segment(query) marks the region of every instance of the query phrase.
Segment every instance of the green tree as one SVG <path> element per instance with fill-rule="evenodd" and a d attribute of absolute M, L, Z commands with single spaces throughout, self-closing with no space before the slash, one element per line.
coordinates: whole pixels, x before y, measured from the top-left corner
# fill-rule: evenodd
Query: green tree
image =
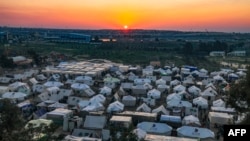
<path fill-rule="evenodd" d="M 191 55 L 193 52 L 193 46 L 191 42 L 186 42 L 183 48 L 182 49 L 183 53 L 186 55 Z"/>
<path fill-rule="evenodd" d="M 57 126 L 53 124 L 49 126 L 43 125 L 37 128 L 33 128 L 31 127 L 33 126 L 29 125 L 30 128 L 26 129 L 25 126 L 28 123 L 22 118 L 22 114 L 19 108 L 9 100 L 7 99 L 4 99 L 0 100 L 0 140 L 3 141 L 38 141 L 36 140 L 50 141 L 57 140 L 56 138 L 52 137 L 52 135 L 57 128 Z M 42 135 L 47 135 L 45 136 L 40 136 Z"/>
<path fill-rule="evenodd" d="M 6 55 L 2 54 L 0 57 L 0 63 L 1 67 L 6 68 L 14 68 L 16 66 L 13 61 L 13 60 L 8 58 Z"/>
<path fill-rule="evenodd" d="M 20 110 L 12 103 L 8 100 L 5 99 L 0 101 L 0 140 L 5 141 L 10 141 L 15 140 L 15 135 L 18 133 L 15 131 L 20 131 L 20 130 L 23 126 L 24 125 L 24 121 L 20 115 L 21 115 Z"/>
<path fill-rule="evenodd" d="M 34 63 L 39 66 L 41 65 L 41 62 L 40 55 L 35 52 L 35 51 L 31 49 L 32 50 L 28 50 L 27 52 L 32 58 Z"/>
<path fill-rule="evenodd" d="M 246 78 L 236 82 L 232 84 L 230 89 L 229 94 L 228 104 L 235 108 L 239 113 L 244 113 L 250 112 L 250 107 L 249 109 L 250 103 L 250 66 L 248 66 L 247 69 L 247 73 Z M 250 121 L 248 117 L 249 117 L 249 113 L 248 113 L 247 117 L 245 121 L 242 122 L 245 124 L 250 124 Z"/>

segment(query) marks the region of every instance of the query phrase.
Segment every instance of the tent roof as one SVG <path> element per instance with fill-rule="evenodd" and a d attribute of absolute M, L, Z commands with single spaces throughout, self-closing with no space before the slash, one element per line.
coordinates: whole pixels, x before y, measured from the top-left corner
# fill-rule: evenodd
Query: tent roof
<path fill-rule="evenodd" d="M 178 136 L 180 133 L 180 136 L 182 136 L 194 138 L 214 138 L 215 136 L 214 132 L 206 128 L 201 128 L 189 126 L 183 126 L 177 129 Z"/>
<path fill-rule="evenodd" d="M 139 128 L 147 132 L 152 133 L 163 133 L 170 132 L 172 129 L 172 127 L 164 123 L 148 122 L 142 122 L 137 124 L 137 128 Z"/>

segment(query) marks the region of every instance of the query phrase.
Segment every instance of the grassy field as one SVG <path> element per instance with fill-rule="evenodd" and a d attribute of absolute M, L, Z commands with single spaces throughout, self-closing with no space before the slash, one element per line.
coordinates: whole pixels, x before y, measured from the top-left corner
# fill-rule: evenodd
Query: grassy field
<path fill-rule="evenodd" d="M 58 43 L 34 42 L 30 42 L 23 45 L 12 45 L 9 47 L 5 47 L 2 45 L 0 45 L 0 48 L 4 51 L 8 50 L 16 55 L 27 55 L 27 50 L 33 50 L 41 55 L 47 55 L 52 52 L 56 52 L 65 54 L 76 59 L 94 59 L 92 58 L 101 59 L 105 59 L 120 63 L 136 65 L 148 65 L 152 61 L 160 61 L 162 65 L 168 65 L 175 64 L 176 66 L 187 65 L 192 65 L 197 66 L 200 68 L 205 68 L 211 71 L 218 70 L 221 66 L 220 62 L 223 61 L 229 62 L 246 63 L 250 59 L 246 58 L 227 58 L 215 57 L 211 58 L 211 57 L 200 56 L 186 55 L 178 53 L 181 47 L 181 43 L 177 43 L 175 44 L 172 42 L 168 44 L 161 44 L 159 43 L 158 47 L 155 47 L 144 49 L 143 44 L 130 44 L 128 43 L 129 48 L 123 45 L 119 46 L 119 44 L 107 44 L 106 46 L 102 45 L 90 44 L 80 44 Z"/>

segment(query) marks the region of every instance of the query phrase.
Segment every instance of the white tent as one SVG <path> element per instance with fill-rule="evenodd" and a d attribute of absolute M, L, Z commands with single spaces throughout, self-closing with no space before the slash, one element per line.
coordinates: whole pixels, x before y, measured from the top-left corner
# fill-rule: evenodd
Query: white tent
<path fill-rule="evenodd" d="M 40 74 L 36 76 L 37 80 L 42 81 L 47 79 L 47 77 L 46 77 L 42 74 Z"/>
<path fill-rule="evenodd" d="M 146 104 L 150 106 L 155 106 L 155 104 L 156 100 L 149 97 L 145 98 L 143 97 L 139 98 Z"/>
<path fill-rule="evenodd" d="M 145 138 L 147 134 L 146 131 L 143 130 L 139 128 L 135 129 L 131 132 L 134 133 L 136 135 L 139 140 L 141 140 Z"/>
<path fill-rule="evenodd" d="M 201 73 L 207 74 L 209 72 L 205 69 L 203 68 L 198 71 Z"/>
<path fill-rule="evenodd" d="M 172 131 L 172 127 L 164 123 L 150 122 L 142 122 L 137 124 L 137 128 L 139 128 L 147 132 L 148 133 L 160 134 L 163 135 L 170 136 Z"/>
<path fill-rule="evenodd" d="M 152 110 L 152 113 L 161 113 L 165 115 L 169 115 L 170 112 L 166 110 L 166 108 L 162 105 L 160 106 L 159 107 Z"/>
<path fill-rule="evenodd" d="M 156 80 L 155 84 L 156 82 L 156 85 L 165 85 L 166 83 L 166 81 L 165 80 L 161 78 L 161 79 Z"/>
<path fill-rule="evenodd" d="M 194 83 L 194 81 L 193 80 L 189 78 L 190 79 L 188 79 L 185 80 L 181 83 L 186 86 L 189 85 L 193 85 Z"/>
<path fill-rule="evenodd" d="M 177 67 L 173 67 L 175 68 L 172 68 L 172 72 L 177 72 L 177 74 L 180 70 L 181 69 Z"/>
<path fill-rule="evenodd" d="M 173 100 L 181 100 L 183 98 L 181 96 L 176 93 L 171 93 L 173 94 L 169 94 L 166 99 L 167 102 Z"/>
<path fill-rule="evenodd" d="M 136 102 L 136 97 L 130 96 L 132 95 L 126 95 L 128 96 L 123 96 L 122 101 L 122 103 L 126 106 L 135 106 Z"/>
<path fill-rule="evenodd" d="M 213 138 L 215 137 L 214 132 L 206 128 L 202 128 L 189 126 L 183 126 L 179 128 L 177 128 L 177 136 L 182 137 L 197 138 L 204 139 L 209 138 Z"/>
<path fill-rule="evenodd" d="M 170 86 L 176 86 L 182 83 L 178 80 L 176 78 L 174 81 L 173 79 L 170 83 Z"/>
<path fill-rule="evenodd" d="M 239 75 L 234 73 L 230 73 L 229 75 L 228 73 L 228 79 L 238 79 L 239 77 Z"/>
<path fill-rule="evenodd" d="M 94 84 L 94 80 L 92 80 L 92 77 L 88 76 L 78 76 L 75 78 L 75 82 L 78 83 L 83 83 L 88 85 L 91 86 Z"/>
<path fill-rule="evenodd" d="M 207 99 L 209 98 L 207 97 L 210 97 L 212 101 L 215 97 L 216 94 L 217 96 L 217 92 L 213 89 L 210 87 L 209 87 L 201 93 L 201 96 Z"/>
<path fill-rule="evenodd" d="M 105 103 L 106 99 L 103 95 L 99 94 L 94 96 L 88 101 L 91 103 L 103 103 L 101 104 Z"/>
<path fill-rule="evenodd" d="M 10 90 L 14 91 L 20 87 L 28 85 L 26 83 L 18 82 L 19 81 L 15 82 L 11 84 L 10 84 L 7 86 L 11 89 Z"/>
<path fill-rule="evenodd" d="M 151 112 L 151 108 L 146 104 L 144 103 L 140 105 L 136 110 L 137 111 L 146 112 L 150 113 Z"/>
<path fill-rule="evenodd" d="M 205 86 L 205 90 L 206 89 L 210 87 L 214 89 L 215 91 L 216 89 L 216 87 L 212 84 L 214 83 L 209 82 L 211 83 L 209 83 Z"/>
<path fill-rule="evenodd" d="M 197 96 L 201 93 L 201 89 L 195 86 L 192 86 L 188 88 L 188 92 L 193 95 L 196 96 Z"/>
<path fill-rule="evenodd" d="M 157 85 L 157 90 L 160 90 L 158 91 L 163 92 L 169 89 L 170 87 L 169 86 L 165 84 L 166 85 Z"/>
<path fill-rule="evenodd" d="M 75 79 L 76 82 L 79 83 L 84 83 L 86 81 L 92 81 L 92 77 L 88 76 L 77 76 Z"/>
<path fill-rule="evenodd" d="M 187 101 L 175 100 L 170 100 L 172 101 L 168 101 L 167 104 L 167 108 L 179 107 L 183 107 L 190 108 L 192 107 L 192 104 L 191 103 Z"/>
<path fill-rule="evenodd" d="M 71 88 L 75 90 L 83 90 L 91 88 L 88 86 L 88 85 L 80 83 L 75 83 L 71 85 Z"/>
<path fill-rule="evenodd" d="M 98 103 L 92 103 L 81 110 L 84 110 L 82 111 L 94 112 L 103 110 L 106 108 L 102 105 L 104 104 Z"/>
<path fill-rule="evenodd" d="M 161 95 L 161 92 L 159 90 L 153 89 L 149 91 L 148 90 L 147 96 L 152 98 L 155 99 L 160 99 Z"/>
<path fill-rule="evenodd" d="M 57 102 L 55 102 L 55 103 L 48 106 L 48 107 L 52 109 L 61 108 L 67 109 L 68 108 L 68 104 L 61 103 Z"/>
<path fill-rule="evenodd" d="M 26 80 L 28 78 L 23 74 L 14 74 L 14 79 L 17 80 Z"/>
<path fill-rule="evenodd" d="M 210 123 L 215 124 L 215 123 L 217 124 L 224 125 L 231 124 L 233 120 L 233 115 L 227 114 L 229 113 L 214 112 L 209 112 L 208 116 Z"/>
<path fill-rule="evenodd" d="M 27 94 L 20 92 L 7 92 L 3 94 L 2 97 L 3 98 L 14 100 L 20 100 L 20 101 L 25 99 L 26 96 L 27 98 Z"/>
<path fill-rule="evenodd" d="M 120 103 L 122 102 L 116 101 L 110 104 L 109 105 L 107 109 L 107 112 L 110 112 L 108 113 L 113 112 L 122 112 L 124 109 L 124 104 Z"/>
<path fill-rule="evenodd" d="M 183 98 L 181 99 L 186 99 L 191 97 L 189 93 L 186 92 L 186 90 L 184 90 L 177 93 L 177 95 L 179 95 Z"/>
<path fill-rule="evenodd" d="M 166 115 L 161 115 L 160 118 L 161 123 L 162 122 L 166 122 L 177 123 L 182 124 L 182 121 L 180 116 Z"/>
<path fill-rule="evenodd" d="M 78 102 L 77 105 L 78 110 L 82 109 L 89 105 L 89 103 L 90 105 L 89 100 L 82 100 Z"/>
<path fill-rule="evenodd" d="M 94 94 L 95 96 L 95 92 L 90 88 L 85 89 L 83 91 L 83 95 L 89 97 L 93 96 Z"/>
<path fill-rule="evenodd" d="M 242 71 L 239 71 L 235 73 L 240 77 L 245 77 L 246 75 L 246 73 Z"/>
<path fill-rule="evenodd" d="M 222 77 L 223 76 L 217 75 L 212 78 L 216 81 L 224 81 L 224 78 Z"/>
<path fill-rule="evenodd" d="M 126 94 L 125 90 L 121 87 L 120 87 L 117 92 L 119 96 L 120 95 L 121 96 L 126 95 Z"/>
<path fill-rule="evenodd" d="M 236 112 L 235 108 L 231 108 L 221 107 L 213 107 L 212 105 L 211 110 L 211 111 L 216 112 L 229 113 L 235 114 Z M 237 102 L 236 101 L 236 103 L 237 103 Z"/>
<path fill-rule="evenodd" d="M 173 88 L 174 92 L 178 93 L 179 92 L 186 90 L 186 87 L 182 85 L 178 85 Z"/>
<path fill-rule="evenodd" d="M 199 118 L 192 115 L 187 115 L 189 116 L 185 116 L 182 121 L 183 125 L 192 125 L 201 126 L 200 120 L 198 119 Z"/>
<path fill-rule="evenodd" d="M 59 87 L 63 86 L 63 83 L 55 81 L 48 81 L 42 85 L 45 85 L 43 86 L 50 87 Z"/>
<path fill-rule="evenodd" d="M 214 101 L 213 102 L 213 107 L 225 107 L 225 103 L 222 99 L 218 99 Z"/>
<path fill-rule="evenodd" d="M 143 84 L 143 86 L 145 86 L 148 90 L 149 88 L 149 90 L 153 88 L 153 86 L 151 84 L 147 83 Z"/>
<path fill-rule="evenodd" d="M 112 89 L 106 86 L 105 86 L 101 88 L 100 87 L 100 92 L 98 93 L 105 95 L 106 96 L 111 95 L 112 91 Z"/>
<path fill-rule="evenodd" d="M 40 84 L 36 84 L 32 86 L 33 93 L 34 92 L 42 93 L 46 88 L 44 85 Z"/>
<path fill-rule="evenodd" d="M 203 109 L 207 109 L 208 107 L 208 102 L 205 98 L 201 97 L 196 97 L 198 98 L 193 99 L 193 104 L 197 105 Z"/>
<path fill-rule="evenodd" d="M 34 85 L 38 83 L 38 81 L 34 78 L 30 78 L 29 81 L 32 85 Z"/>
<path fill-rule="evenodd" d="M 46 91 L 50 94 L 54 94 L 58 93 L 60 89 L 57 87 L 53 87 L 55 86 L 46 88 Z"/>

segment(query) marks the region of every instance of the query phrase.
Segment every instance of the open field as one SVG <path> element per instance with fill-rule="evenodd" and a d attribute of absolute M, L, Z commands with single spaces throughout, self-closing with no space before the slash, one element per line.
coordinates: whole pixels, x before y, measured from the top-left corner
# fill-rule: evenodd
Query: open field
<path fill-rule="evenodd" d="M 184 64 L 197 66 L 200 68 L 206 68 L 211 71 L 216 70 L 221 67 L 225 67 L 227 62 L 229 67 L 231 65 L 242 67 L 241 66 L 247 65 L 250 58 L 244 57 L 212 57 L 205 55 L 199 55 L 194 48 L 195 54 L 191 54 L 193 55 L 182 53 L 181 49 L 184 43 L 179 41 L 159 42 L 160 43 L 150 42 L 143 43 L 137 42 L 124 42 L 115 43 L 91 44 L 81 44 L 59 43 L 53 43 L 42 41 L 32 41 L 34 42 L 29 42 L 18 45 L 13 45 L 6 47 L 2 44 L 0 45 L 0 49 L 4 52 L 8 51 L 9 55 L 23 55 L 28 56 L 27 51 L 32 50 L 43 56 L 53 52 L 61 53 L 77 60 L 92 59 L 94 58 L 99 59 L 107 59 L 115 62 L 127 64 L 137 65 L 147 65 L 151 61 L 160 61 L 162 65 L 171 65 L 173 64 L 177 66 L 184 65 Z M 197 43 L 193 43 L 194 46 L 197 46 Z"/>

